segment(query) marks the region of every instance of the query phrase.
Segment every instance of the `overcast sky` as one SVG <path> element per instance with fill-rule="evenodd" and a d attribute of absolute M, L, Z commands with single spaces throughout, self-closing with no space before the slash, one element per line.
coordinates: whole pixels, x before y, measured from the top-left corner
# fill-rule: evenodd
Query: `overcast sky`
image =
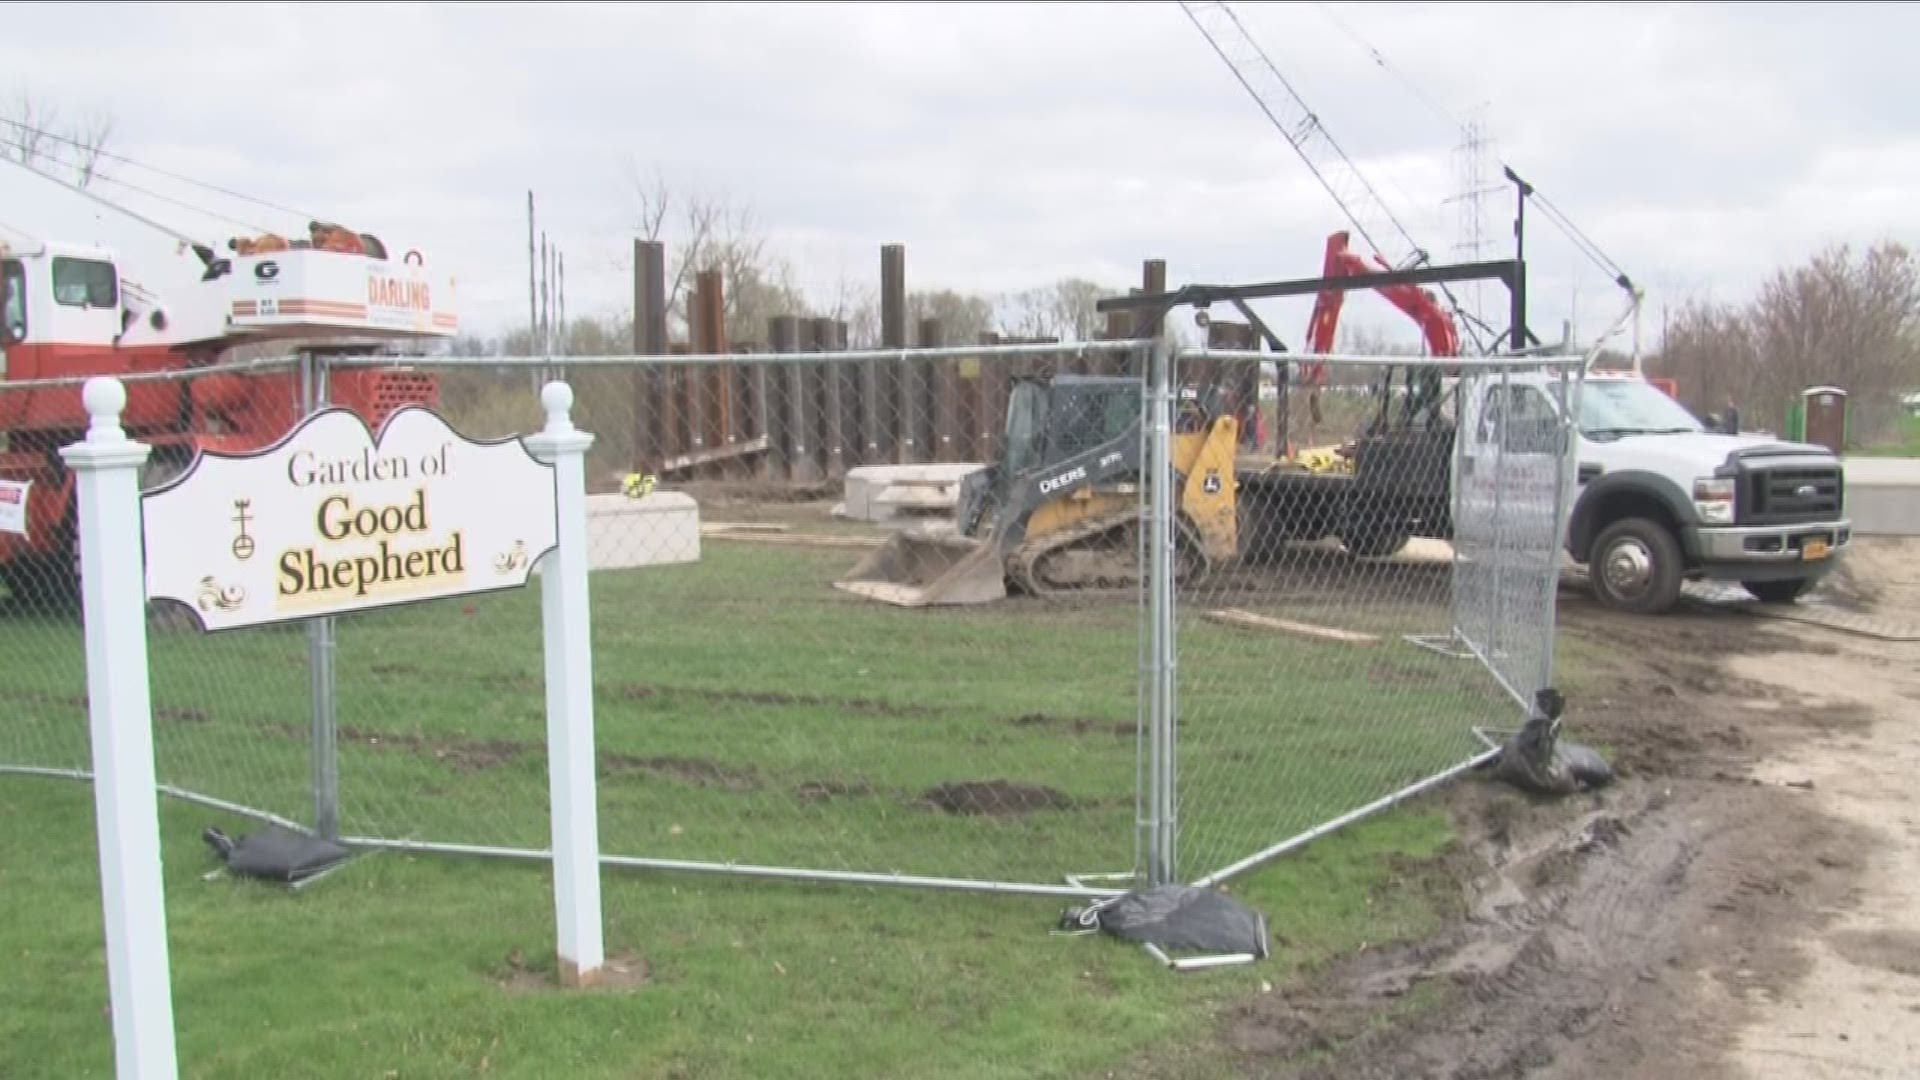
<path fill-rule="evenodd" d="M 1137 283 L 1141 258 L 1167 258 L 1172 282 L 1261 280 L 1317 274 L 1324 237 L 1345 219 L 1175 4 L 651 5 L 7 5 L 0 40 L 0 103 L 28 91 L 70 113 L 112 113 L 115 149 L 131 158 L 351 225 L 456 268 L 465 327 L 491 333 L 525 321 L 525 196 L 535 190 L 544 227 L 567 254 L 569 311 L 584 315 L 625 310 L 635 171 L 741 201 L 811 293 L 875 287 L 880 244 L 907 244 L 909 287 L 1005 292 L 1076 274 L 1120 286 Z M 1423 245 L 1442 258 L 1460 254 L 1461 117 L 1482 116 L 1498 157 L 1517 167 L 1650 292 L 1650 330 L 1662 304 L 1698 294 L 1740 298 L 1771 270 L 1835 241 L 1913 240 L 1920 231 L 1920 126 L 1913 119 L 1920 9 L 1910 5 L 1683 5 L 1236 4 L 1245 23 Z M 1589 338 L 1618 313 L 1624 297 L 1544 224 L 1530 229 L 1536 333 L 1551 337 L 1571 311 Z M 296 219 L 118 164 L 111 176 L 259 225 L 298 229 Z M 222 240 L 238 227 L 147 200 L 145 206 L 193 232 Z M 1415 341 L 1410 326 L 1375 299 L 1349 303 L 1351 317 Z M 1507 245 L 1512 202 L 1504 192 L 1487 205 L 1487 239 Z M 1273 309 L 1282 335 L 1298 340 L 1307 312 L 1298 305 Z"/>

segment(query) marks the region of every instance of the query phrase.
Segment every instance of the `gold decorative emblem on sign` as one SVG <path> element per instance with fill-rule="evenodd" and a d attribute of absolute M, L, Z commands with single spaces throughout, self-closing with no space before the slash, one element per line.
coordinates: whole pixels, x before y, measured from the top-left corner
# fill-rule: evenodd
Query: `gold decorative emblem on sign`
<path fill-rule="evenodd" d="M 199 608 L 203 611 L 215 609 L 226 611 L 238 610 L 244 603 L 246 598 L 246 590 L 239 585 L 222 587 L 218 585 L 212 575 L 201 578 L 197 598 Z"/>
<path fill-rule="evenodd" d="M 251 501 L 247 499 L 237 499 L 232 502 L 236 512 L 232 519 L 237 527 L 237 534 L 231 545 L 231 552 L 237 560 L 246 561 L 255 552 L 256 542 L 248 532 L 248 527 L 252 520 L 250 512 Z"/>
<path fill-rule="evenodd" d="M 498 573 L 505 574 L 510 573 L 526 565 L 528 558 L 525 541 L 516 541 L 511 549 L 497 556 L 493 562 L 494 567 Z"/>

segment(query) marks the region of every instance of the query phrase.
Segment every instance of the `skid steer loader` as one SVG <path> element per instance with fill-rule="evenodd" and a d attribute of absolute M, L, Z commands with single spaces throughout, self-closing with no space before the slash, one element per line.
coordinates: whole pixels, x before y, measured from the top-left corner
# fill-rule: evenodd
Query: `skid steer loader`
<path fill-rule="evenodd" d="M 1141 382 L 1133 377 L 1054 375 L 1017 377 L 1011 390 L 1001 460 L 963 480 L 951 530 L 922 528 L 899 533 L 859 563 L 834 587 L 871 599 L 908 607 L 986 603 L 1008 596 L 1008 585 L 1036 597 L 1137 585 L 1141 560 L 1142 489 Z M 1185 584 L 1236 556 L 1238 541 L 1235 466 L 1238 426 L 1233 416 L 1215 414 L 1201 394 L 1182 402 L 1169 450 L 1178 483 L 1176 505 L 1176 575 Z"/>

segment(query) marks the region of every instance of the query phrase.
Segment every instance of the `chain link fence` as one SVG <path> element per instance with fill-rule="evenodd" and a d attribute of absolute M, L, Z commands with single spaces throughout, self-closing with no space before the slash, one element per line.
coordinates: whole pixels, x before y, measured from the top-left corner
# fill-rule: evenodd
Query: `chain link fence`
<path fill-rule="evenodd" d="M 1050 454 L 1120 441 L 1138 470 L 1140 380 L 1087 374 L 1127 348 L 1027 345 L 846 353 L 830 325 L 810 340 L 831 350 L 731 359 L 567 359 L 563 376 L 577 389 L 576 423 L 596 436 L 587 460 L 602 846 L 621 862 L 828 877 L 847 875 L 1066 890 L 1065 874 L 1131 870 L 1138 718 L 1138 539 L 1108 546 L 1114 582 L 1091 597 L 1046 598 L 1014 592 L 990 603 L 905 605 L 841 587 L 878 555 L 926 532 L 933 557 L 975 557 L 980 580 L 1002 581 L 1001 554 L 989 533 L 1012 522 L 986 487 L 967 488 L 975 524 L 956 526 L 975 449 L 995 449 L 1012 415 L 1034 420 Z M 335 674 L 342 833 L 368 841 L 536 850 L 545 846 L 546 798 L 538 595 L 531 590 L 341 619 Z M 467 437 L 498 438 L 538 423 L 535 386 L 562 370 L 536 361 L 412 363 L 438 383 L 443 415 Z M 1111 514 L 1138 519 L 1137 474 L 1124 494 L 1104 496 Z M 1048 398 L 1054 378 L 1083 380 L 1072 394 Z"/>
<path fill-rule="evenodd" d="M 839 323 L 787 318 L 769 326 L 770 351 L 694 356 L 443 359 L 335 356 L 172 381 L 139 437 L 154 443 L 209 429 L 193 402 L 248 402 L 269 443 L 310 409 L 341 404 L 377 421 L 408 400 L 433 405 L 466 437 L 497 438 L 538 429 L 538 385 L 562 376 L 576 389 L 575 423 L 596 436 L 587 465 L 602 848 L 611 863 L 998 890 L 1089 892 L 1150 878 L 1219 879 L 1478 752 L 1472 733 L 1550 680 L 1555 544 L 1567 482 L 1564 438 L 1519 446 L 1520 404 L 1485 407 L 1485 390 L 1569 382 L 1566 362 L 1455 363 L 1361 358 L 1285 365 L 1278 383 L 1261 379 L 1262 353 L 1150 350 L 1150 342 L 1006 343 L 851 352 Z M 540 858 L 548 837 L 540 594 L 530 589 L 210 636 L 156 613 L 152 642 L 160 777 L 175 788 L 369 844 Z M 58 574 L 10 542 L 0 648 L 24 673 L 5 694 L 0 767 L 85 769 L 85 677 L 74 605 L 58 600 Z M 11 441 L 0 477 L 24 477 L 23 400 L 52 388 L 0 384 Z M 42 451 L 78 437 L 78 428 L 38 434 Z"/>
<path fill-rule="evenodd" d="M 9 676 L 0 692 L 0 767 L 82 777 L 89 767 L 87 674 L 81 635 L 73 482 L 58 449 L 82 439 L 86 424 L 81 378 L 0 382 L 1 479 L 24 484 L 24 532 L 0 531 L 0 653 Z M 156 607 L 148 624 L 157 775 L 173 794 L 288 822 L 312 821 L 309 682 L 305 633 L 297 627 L 237 635 L 203 635 L 190 616 Z M 223 430 L 230 446 L 248 446 L 251 433 L 270 443 L 303 415 L 303 382 L 297 361 L 226 364 L 164 374 L 123 376 L 128 392 L 123 422 L 132 436 L 152 447 L 141 474 L 142 487 L 155 487 L 178 475 L 192 462 L 192 434 Z"/>
<path fill-rule="evenodd" d="M 1580 359 L 1330 358 L 1295 360 L 1291 384 L 1271 387 L 1261 416 L 1291 456 L 1242 455 L 1237 473 L 1241 562 L 1178 583 L 1177 877 L 1216 883 L 1431 785 L 1484 758 L 1488 748 L 1475 734 L 1491 720 L 1509 720 L 1550 682 L 1560 524 L 1569 472 L 1567 426 L 1548 395 L 1567 400 Z M 1188 390 L 1214 382 L 1208 371 L 1259 356 L 1215 350 L 1182 354 L 1180 383 Z"/>

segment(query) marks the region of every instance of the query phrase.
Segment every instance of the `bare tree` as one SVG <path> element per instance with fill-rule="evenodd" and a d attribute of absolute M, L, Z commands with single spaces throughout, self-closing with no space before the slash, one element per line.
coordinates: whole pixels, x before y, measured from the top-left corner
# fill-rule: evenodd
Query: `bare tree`
<path fill-rule="evenodd" d="M 907 315 L 910 326 L 917 327 L 920 321 L 927 319 L 938 320 L 946 342 L 953 344 L 969 344 L 977 341 L 982 333 L 994 328 L 994 304 L 985 297 L 964 294 L 950 290 L 911 292 L 907 298 Z"/>
<path fill-rule="evenodd" d="M 852 281 L 843 274 L 836 279 L 832 295 L 824 300 L 817 300 L 808 306 L 808 311 L 815 316 L 846 323 L 848 327 L 848 340 L 850 348 L 864 348 L 877 346 L 880 339 L 880 319 L 877 292 L 873 287 Z"/>
<path fill-rule="evenodd" d="M 999 321 L 1003 332 L 1019 337 L 1036 338 L 1050 337 L 1068 341 L 1085 341 L 1097 338 L 1104 326 L 1104 318 L 1094 306 L 1101 297 L 1118 294 L 1121 290 L 1106 287 L 1085 279 L 1069 277 L 1044 286 L 1015 293 L 1006 299 L 1001 308 Z"/>
<path fill-rule="evenodd" d="M 112 157 L 107 149 L 115 126 L 114 118 L 104 113 L 93 113 L 76 122 L 62 124 L 58 109 L 27 90 L 17 95 L 7 115 L 0 118 L 0 156 L 38 169 L 66 173 L 78 187 L 86 188 L 99 176 L 103 160 Z"/>
<path fill-rule="evenodd" d="M 1856 262 L 1848 247 L 1830 248 L 1802 267 L 1779 273 L 1765 285 L 1752 306 L 1752 332 L 1763 378 L 1757 387 L 1771 403 L 1783 403 L 1811 385 L 1836 385 L 1849 390 L 1851 425 L 1856 438 L 1874 440 L 1897 415 L 1899 392 L 1911 388 L 1920 376 L 1920 269 L 1907 247 L 1891 242 L 1873 246 Z"/>
<path fill-rule="evenodd" d="M 1745 402 L 1743 409 L 1759 409 L 1762 399 L 1755 389 L 1762 380 L 1747 311 L 1729 304 L 1692 300 L 1667 317 L 1663 348 L 1646 366 L 1651 373 L 1674 379 L 1680 400 L 1699 417 L 1717 412 L 1731 401 Z"/>
<path fill-rule="evenodd" d="M 1857 443 L 1875 441 L 1898 414 L 1898 394 L 1920 384 L 1920 264 L 1905 246 L 1889 242 L 1875 245 L 1856 258 L 1849 246 L 1829 247 L 1801 266 L 1778 271 L 1749 303 L 1737 306 L 1690 301 L 1668 319 L 1661 352 L 1649 362 L 1650 370 L 1676 379 L 1682 400 L 1701 415 L 1734 405 L 1760 425 L 1778 424 L 1800 392 L 1817 385 L 1836 385 L 1848 391 L 1852 436 Z"/>
<path fill-rule="evenodd" d="M 697 272 L 711 270 L 720 272 L 725 303 L 724 310 L 730 340 L 755 340 L 764 333 L 768 317 L 807 312 L 788 263 L 769 253 L 767 241 L 759 229 L 751 208 L 736 202 L 724 193 L 691 193 L 676 189 L 658 170 L 649 178 L 630 168 L 629 182 L 635 205 L 634 230 L 644 239 L 670 241 L 673 245 L 666 292 L 669 318 L 688 327 L 688 299 Z"/>
<path fill-rule="evenodd" d="M 114 119 L 109 115 L 96 112 L 69 129 L 69 136 L 74 154 L 72 168 L 78 185 L 83 188 L 89 186 L 98 175 L 100 164 L 115 126 Z"/>
<path fill-rule="evenodd" d="M 39 166 L 46 158 L 53 143 L 51 126 L 57 121 L 53 111 L 30 92 L 22 91 L 17 96 L 9 117 L 0 123 L 5 127 L 7 145 L 0 149 L 11 159 L 29 166 Z"/>

